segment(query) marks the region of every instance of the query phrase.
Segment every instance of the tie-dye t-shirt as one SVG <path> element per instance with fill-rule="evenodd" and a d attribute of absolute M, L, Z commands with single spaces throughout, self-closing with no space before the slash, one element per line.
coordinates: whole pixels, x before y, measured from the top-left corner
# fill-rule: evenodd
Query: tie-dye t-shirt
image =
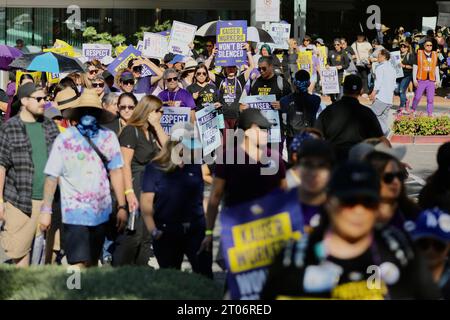
<path fill-rule="evenodd" d="M 96 226 L 107 221 L 112 210 L 112 203 L 110 193 L 110 185 L 107 174 L 101 159 L 75 127 L 71 127 L 59 135 L 55 140 L 44 171 L 46 175 L 58 177 L 61 195 L 62 211 L 62 222 L 68 224 L 91 226 Z M 109 171 L 123 167 L 123 161 L 118 140 L 114 132 L 107 130 L 101 130 L 92 140 L 109 161 L 108 166 Z"/>

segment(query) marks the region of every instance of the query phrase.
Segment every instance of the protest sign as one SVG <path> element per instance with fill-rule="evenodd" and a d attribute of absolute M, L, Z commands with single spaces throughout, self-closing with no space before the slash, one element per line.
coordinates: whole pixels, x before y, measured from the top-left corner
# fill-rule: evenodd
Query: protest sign
<path fill-rule="evenodd" d="M 255 21 L 264 22 L 276 22 L 280 21 L 280 0 L 256 0 L 255 7 Z"/>
<path fill-rule="evenodd" d="M 400 51 L 396 51 L 394 52 L 390 52 L 390 61 L 396 72 L 396 78 L 400 78 L 404 77 L 404 75 L 403 70 L 401 66 L 401 62 L 402 60 Z"/>
<path fill-rule="evenodd" d="M 435 30 L 437 22 L 437 17 L 435 16 L 433 17 L 422 17 L 422 33 L 427 34 L 425 33 L 429 30 Z"/>
<path fill-rule="evenodd" d="M 169 52 L 176 54 L 179 54 L 185 56 L 189 56 L 190 51 L 189 44 L 193 42 L 197 28 L 197 26 L 180 22 L 178 21 L 173 21 L 168 47 Z"/>
<path fill-rule="evenodd" d="M 127 68 L 129 60 L 136 58 L 137 58 L 141 55 L 140 51 L 139 51 L 131 45 L 130 45 L 123 51 L 121 53 L 107 68 L 107 69 L 114 77 L 119 70 Z"/>
<path fill-rule="evenodd" d="M 112 48 L 111 44 L 88 44 L 86 43 L 82 45 L 82 55 L 90 60 L 96 59 L 99 60 L 112 55 Z"/>
<path fill-rule="evenodd" d="M 136 49 L 142 53 L 144 44 L 144 41 L 140 40 L 139 40 L 136 46 Z"/>
<path fill-rule="evenodd" d="M 175 123 L 182 122 L 189 122 L 190 120 L 190 113 L 191 109 L 186 107 L 163 107 L 163 114 L 161 118 L 161 125 L 164 130 L 166 134 L 170 135 L 171 133 L 172 128 Z"/>
<path fill-rule="evenodd" d="M 269 131 L 268 138 L 268 143 L 277 143 L 281 142 L 281 127 L 279 115 L 278 111 L 273 109 L 271 103 L 276 101 L 276 95 L 256 95 L 254 96 L 248 96 L 244 98 L 244 103 L 248 104 L 249 108 L 255 108 L 261 110 L 261 112 L 272 125 L 272 127 Z"/>
<path fill-rule="evenodd" d="M 16 91 L 14 92 L 18 93 L 17 92 L 22 75 L 27 74 L 33 77 L 34 83 L 39 84 L 41 83 L 41 80 L 42 72 L 38 71 L 34 72 L 22 71 L 18 70 L 17 72 L 16 70 Z"/>
<path fill-rule="evenodd" d="M 437 21 L 437 25 L 442 27 L 443 26 L 450 26 L 450 13 L 439 12 Z"/>
<path fill-rule="evenodd" d="M 318 56 L 320 63 L 320 67 L 323 68 L 327 65 L 327 48 L 324 46 L 319 46 L 321 47 L 317 47 L 318 51 Z"/>
<path fill-rule="evenodd" d="M 321 70 L 321 77 L 322 93 L 327 95 L 330 94 L 338 94 L 340 91 L 338 72 L 336 67 L 328 67 L 330 68 L 325 68 Z"/>
<path fill-rule="evenodd" d="M 221 143 L 221 136 L 219 128 L 219 124 L 217 111 L 213 105 L 209 105 L 200 110 L 196 112 L 196 121 L 200 136 L 203 147 L 203 151 L 205 155 L 210 153 L 220 147 Z"/>
<path fill-rule="evenodd" d="M 51 52 L 71 57 L 75 57 L 80 55 L 76 54 L 73 47 L 66 42 L 59 39 L 56 39 L 52 48 L 43 49 L 43 52 Z"/>
<path fill-rule="evenodd" d="M 288 41 L 290 37 L 291 24 L 279 23 L 271 23 L 270 26 L 269 30 L 269 34 L 271 35 L 274 42 L 276 48 L 281 49 L 288 50 L 289 48 Z"/>
<path fill-rule="evenodd" d="M 216 42 L 218 51 L 215 57 L 215 66 L 238 66 L 246 63 L 247 59 L 247 55 L 246 51 L 243 47 L 246 42 L 247 34 L 247 21 L 218 21 L 217 23 Z"/>
<path fill-rule="evenodd" d="M 232 300 L 255 300 L 259 298 L 266 280 L 268 269 L 275 257 L 290 239 L 299 239 L 303 231 L 303 221 L 296 190 L 292 190 L 287 193 L 277 190 L 261 198 L 242 204 L 230 207 L 224 207 L 220 215 L 221 223 L 221 237 L 223 254 L 229 273 L 227 281 Z"/>
<path fill-rule="evenodd" d="M 301 51 L 299 52 L 298 53 L 298 58 L 297 63 L 299 71 L 300 70 L 304 70 L 308 71 L 311 76 L 313 71 L 312 51 Z"/>
<path fill-rule="evenodd" d="M 145 32 L 143 39 L 143 46 L 141 52 L 144 57 L 153 58 L 163 58 L 168 51 L 168 43 L 166 37 L 158 34 Z"/>
<path fill-rule="evenodd" d="M 60 75 L 61 74 L 57 73 L 46 72 L 46 74 L 47 82 L 52 84 L 59 83 L 60 79 Z"/>

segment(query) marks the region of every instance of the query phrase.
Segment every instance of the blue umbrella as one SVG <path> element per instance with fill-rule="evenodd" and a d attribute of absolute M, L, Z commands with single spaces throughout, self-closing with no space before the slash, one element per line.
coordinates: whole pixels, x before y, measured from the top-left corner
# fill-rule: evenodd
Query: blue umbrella
<path fill-rule="evenodd" d="M 24 54 L 23 56 L 16 59 L 10 64 L 10 68 L 16 68 L 23 69 L 31 71 L 38 71 L 56 73 L 85 72 L 84 68 L 80 61 L 74 58 L 69 57 L 51 52 L 46 53 L 28 54 Z"/>

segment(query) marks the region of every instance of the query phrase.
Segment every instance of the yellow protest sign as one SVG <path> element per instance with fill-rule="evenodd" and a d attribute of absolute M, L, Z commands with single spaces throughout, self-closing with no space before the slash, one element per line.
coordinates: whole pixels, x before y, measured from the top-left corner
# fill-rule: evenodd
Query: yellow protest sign
<path fill-rule="evenodd" d="M 290 216 L 288 212 L 284 212 L 265 218 L 232 227 L 232 231 L 234 246 L 228 250 L 228 256 L 230 260 L 230 271 L 234 273 L 240 272 L 270 265 L 276 255 L 285 245 L 288 240 L 293 239 L 300 239 L 301 233 L 292 230 L 292 225 Z"/>
<path fill-rule="evenodd" d="M 80 54 L 76 54 L 73 47 L 66 42 L 61 40 L 57 39 L 54 44 L 53 48 L 45 49 L 42 51 L 47 52 L 51 52 L 63 55 L 70 57 L 76 57 Z"/>
<path fill-rule="evenodd" d="M 299 52 L 298 53 L 298 58 L 297 63 L 299 71 L 300 70 L 305 70 L 307 71 L 312 75 L 313 70 L 312 51 L 301 51 Z"/>
<path fill-rule="evenodd" d="M 327 64 L 327 50 L 325 46 L 322 46 L 318 47 L 318 48 L 320 64 L 321 68 L 325 67 Z"/>
<path fill-rule="evenodd" d="M 22 71 L 17 71 L 16 74 L 16 92 L 17 92 L 19 85 L 20 80 L 22 76 L 22 75 L 27 74 L 31 75 L 33 77 L 34 83 L 39 84 L 41 80 L 41 78 L 42 72 L 38 71 L 34 72 Z"/>
<path fill-rule="evenodd" d="M 124 50 L 128 48 L 128 47 L 124 45 L 120 45 L 122 46 L 119 46 L 115 48 L 116 56 L 119 56 Z"/>
<path fill-rule="evenodd" d="M 59 74 L 57 73 L 46 72 L 47 82 L 51 83 L 52 84 L 59 83 Z"/>

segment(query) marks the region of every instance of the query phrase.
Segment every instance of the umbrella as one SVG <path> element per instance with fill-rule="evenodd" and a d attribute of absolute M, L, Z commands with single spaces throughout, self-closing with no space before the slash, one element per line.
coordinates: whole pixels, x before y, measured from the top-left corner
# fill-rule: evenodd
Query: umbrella
<path fill-rule="evenodd" d="M 69 57 L 51 52 L 45 53 L 27 54 L 15 59 L 10 65 L 11 68 L 17 68 L 26 70 L 31 71 L 39 71 L 55 73 L 85 72 L 84 68 L 80 61 L 74 58 Z"/>
<path fill-rule="evenodd" d="M 22 51 L 16 48 L 4 45 L 0 45 L 0 69 L 3 70 L 9 70 L 9 65 L 14 59 L 23 55 Z"/>
<path fill-rule="evenodd" d="M 250 26 L 250 27 L 247 28 L 247 41 L 250 41 L 260 43 L 264 42 L 265 43 L 273 43 L 275 42 L 269 33 L 263 29 Z"/>
<path fill-rule="evenodd" d="M 247 29 L 247 41 L 260 42 L 266 42 L 273 43 L 274 41 L 268 32 L 260 28 L 250 26 Z M 198 29 L 195 36 L 205 37 L 210 36 L 216 36 L 217 30 L 217 21 L 212 21 L 205 24 Z"/>

